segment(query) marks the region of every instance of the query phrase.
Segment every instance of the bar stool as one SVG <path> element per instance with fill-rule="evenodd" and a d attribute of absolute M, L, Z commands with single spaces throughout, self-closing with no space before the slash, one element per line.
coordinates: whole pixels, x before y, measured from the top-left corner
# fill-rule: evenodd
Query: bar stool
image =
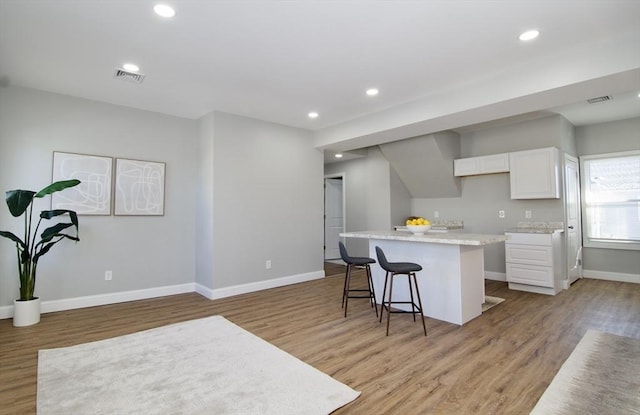
<path fill-rule="evenodd" d="M 425 322 L 424 321 L 423 310 L 415 273 L 422 270 L 422 266 L 416 263 L 404 262 L 388 262 L 384 253 L 381 248 L 376 246 L 376 252 L 380 266 L 386 271 L 382 300 L 380 315 L 380 321 L 381 323 L 385 308 L 387 312 L 387 321 L 386 336 L 389 333 L 390 313 L 413 313 L 414 323 L 416 320 L 416 312 L 420 314 L 421 319 L 425 336 L 427 335 Z M 393 280 L 396 275 L 407 275 L 409 285 L 409 289 L 411 301 L 392 301 Z M 396 310 L 391 310 L 391 304 L 411 304 L 412 311 Z M 389 289 L 389 294 L 385 302 L 386 288 L 390 278 Z M 419 304 L 415 304 L 413 293 L 414 287 Z M 413 285 L 411 278 L 413 276 Z"/>
<path fill-rule="evenodd" d="M 375 301 L 375 295 L 371 273 L 370 266 L 369 264 L 376 263 L 374 259 L 366 257 L 350 257 L 343 243 L 339 240 L 339 248 L 342 260 L 347 264 L 347 268 L 344 283 L 342 301 L 342 306 L 344 309 L 344 316 L 347 317 L 348 298 L 369 298 L 369 300 L 376 313 L 376 318 L 378 315 L 377 307 Z M 368 285 L 368 289 L 351 289 L 350 287 L 351 271 L 353 267 L 365 268 Z M 351 295 L 352 292 L 366 292 L 368 295 Z"/>

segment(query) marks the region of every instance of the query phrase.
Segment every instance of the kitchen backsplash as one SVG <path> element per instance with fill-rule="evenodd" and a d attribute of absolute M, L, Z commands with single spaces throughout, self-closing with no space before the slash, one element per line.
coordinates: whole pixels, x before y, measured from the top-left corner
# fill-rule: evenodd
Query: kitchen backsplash
<path fill-rule="evenodd" d="M 555 222 L 537 221 L 533 222 L 517 222 L 517 228 L 540 229 L 564 229 L 564 222 Z"/>
<path fill-rule="evenodd" d="M 460 229 L 464 227 L 464 221 L 462 220 L 432 220 L 431 222 L 432 228 L 437 228 L 456 229 Z"/>

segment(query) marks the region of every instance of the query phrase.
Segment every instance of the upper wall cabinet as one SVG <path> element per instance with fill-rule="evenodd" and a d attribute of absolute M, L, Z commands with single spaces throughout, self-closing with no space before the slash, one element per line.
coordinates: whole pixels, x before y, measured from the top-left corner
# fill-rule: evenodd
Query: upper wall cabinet
<path fill-rule="evenodd" d="M 512 199 L 533 199 L 560 198 L 560 188 L 559 181 L 560 177 L 559 154 L 559 150 L 553 147 L 539 149 L 515 152 L 509 153 L 510 178 L 511 196 Z"/>
<path fill-rule="evenodd" d="M 508 172 L 510 171 L 509 158 L 509 154 L 507 153 L 459 159 L 454 160 L 454 176 L 464 176 L 484 174 Z"/>

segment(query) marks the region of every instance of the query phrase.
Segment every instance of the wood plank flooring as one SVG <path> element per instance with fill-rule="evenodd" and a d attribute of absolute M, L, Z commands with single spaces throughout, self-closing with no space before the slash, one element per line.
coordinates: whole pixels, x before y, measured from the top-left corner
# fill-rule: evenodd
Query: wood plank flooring
<path fill-rule="evenodd" d="M 594 329 L 640 339 L 640 285 L 587 279 L 578 280 L 570 289 L 554 297 L 508 290 L 506 283 L 491 281 L 486 282 L 487 295 L 501 297 L 507 300 L 462 327 L 431 319 L 426 319 L 428 336 L 424 336 L 419 322 L 414 323 L 410 315 L 394 314 L 391 318 L 390 336 L 386 337 L 384 324 L 379 324 L 372 309 L 364 299 L 350 299 L 348 318 L 344 318 L 340 303 L 344 267 L 330 266 L 326 269 L 337 275 L 320 280 L 212 301 L 193 293 L 119 304 L 44 314 L 41 323 L 32 327 L 14 328 L 10 319 L 0 320 L 0 414 L 35 414 L 36 399 L 37 350 L 68 346 L 112 337 L 182 321 L 214 315 L 221 315 L 362 393 L 354 402 L 338 410 L 334 414 L 528 414 L 587 329 Z M 361 275 L 353 280 L 365 284 Z"/>

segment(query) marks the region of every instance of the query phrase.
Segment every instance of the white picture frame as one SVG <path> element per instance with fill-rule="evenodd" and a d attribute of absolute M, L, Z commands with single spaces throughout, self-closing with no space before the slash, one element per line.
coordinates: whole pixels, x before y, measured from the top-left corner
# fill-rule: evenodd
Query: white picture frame
<path fill-rule="evenodd" d="M 116 158 L 115 167 L 115 194 L 114 215 L 157 216 L 164 216 L 165 180 L 166 165 L 162 162 L 147 161 L 121 158 Z"/>
<path fill-rule="evenodd" d="M 62 192 L 53 193 L 51 199 L 51 209 L 62 209 L 73 210 L 79 215 L 111 215 L 111 203 L 113 159 L 110 157 L 53 151 L 52 182 L 63 180 L 78 179 L 81 183 L 74 187 L 66 189 Z"/>

